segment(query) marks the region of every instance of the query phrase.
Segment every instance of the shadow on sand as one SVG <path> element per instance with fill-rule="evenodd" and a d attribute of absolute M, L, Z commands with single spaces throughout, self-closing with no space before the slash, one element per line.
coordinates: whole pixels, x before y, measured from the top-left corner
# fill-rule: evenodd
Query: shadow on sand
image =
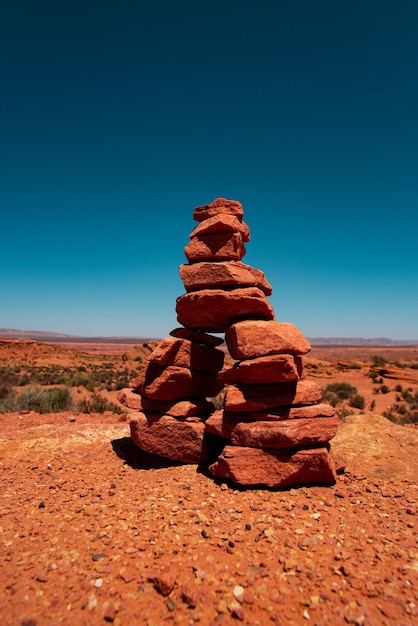
<path fill-rule="evenodd" d="M 120 458 L 128 465 L 134 469 L 142 470 L 157 469 L 179 466 L 183 464 L 179 461 L 175 461 L 147 453 L 134 444 L 130 437 L 121 437 L 123 438 L 111 440 L 112 448 L 119 458 Z"/>

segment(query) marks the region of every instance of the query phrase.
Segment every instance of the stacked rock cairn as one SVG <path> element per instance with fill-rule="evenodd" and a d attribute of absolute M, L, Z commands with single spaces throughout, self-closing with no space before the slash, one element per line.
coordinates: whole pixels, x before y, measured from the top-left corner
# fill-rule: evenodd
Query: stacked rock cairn
<path fill-rule="evenodd" d="M 251 233 L 243 220 L 243 208 L 239 202 L 220 198 L 194 210 L 193 217 L 198 223 L 190 235 L 190 241 L 184 250 L 188 263 L 180 265 L 180 275 L 187 293 L 178 298 L 176 306 L 177 320 L 183 327 L 174 329 L 157 346 L 144 368 L 132 383 L 132 393 L 140 396 L 140 410 L 129 415 L 131 436 L 136 445 L 146 452 L 187 463 L 207 464 L 213 476 L 245 485 L 261 485 L 279 487 L 312 484 L 333 484 L 336 479 L 335 465 L 329 442 L 336 435 L 337 419 L 334 407 L 321 402 L 322 394 L 320 385 L 305 379 L 302 356 L 310 350 L 310 343 L 293 324 L 276 321 L 273 308 L 267 298 L 273 290 L 263 272 L 242 262 Z M 229 367 L 224 367 L 223 339 L 209 333 L 224 333 L 226 345 L 233 362 Z"/>

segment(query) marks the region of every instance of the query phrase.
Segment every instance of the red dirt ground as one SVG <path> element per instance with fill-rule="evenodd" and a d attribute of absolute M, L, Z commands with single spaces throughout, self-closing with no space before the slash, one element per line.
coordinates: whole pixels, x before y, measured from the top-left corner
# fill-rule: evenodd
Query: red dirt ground
<path fill-rule="evenodd" d="M 215 480 L 195 465 L 180 465 L 140 452 L 131 442 L 125 415 L 64 413 L 44 415 L 15 413 L 0 415 L 0 539 L 2 567 L 0 573 L 0 623 L 8 626 L 91 625 L 101 624 L 158 626 L 162 624 L 189 625 L 271 624 L 282 625 L 416 625 L 418 614 L 418 429 L 413 426 L 399 426 L 378 415 L 369 413 L 347 417 L 332 443 L 336 456 L 347 465 L 334 487 L 318 486 L 286 490 L 245 489 Z M 313 351 L 306 359 L 334 363 L 329 353 Z M 369 366 L 365 364 L 361 371 L 338 372 L 344 382 L 352 372 L 361 380 Z M 352 360 L 358 357 L 342 355 L 337 360 Z"/>

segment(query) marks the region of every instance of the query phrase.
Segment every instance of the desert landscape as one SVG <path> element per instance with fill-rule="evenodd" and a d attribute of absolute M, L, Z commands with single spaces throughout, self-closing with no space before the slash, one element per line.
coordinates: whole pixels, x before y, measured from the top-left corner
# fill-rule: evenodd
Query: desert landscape
<path fill-rule="evenodd" d="M 0 382 L 1 535 L 2 555 L 0 619 L 3 624 L 29 626 L 45 624 L 234 624 L 414 624 L 418 616 L 417 443 L 418 346 L 314 346 L 305 359 L 306 376 L 323 386 L 324 397 L 335 406 L 340 419 L 337 435 L 331 443 L 341 471 L 334 487 L 315 486 L 286 489 L 246 488 L 210 476 L 204 467 L 183 464 L 144 453 L 130 441 L 128 409 L 118 401 L 119 394 L 139 372 L 158 342 L 154 340 L 133 343 L 46 341 L 0 338 L 1 377 Z M 39 409 L 22 407 L 25 398 Z M 53 412 L 47 402 L 57 403 Z"/>

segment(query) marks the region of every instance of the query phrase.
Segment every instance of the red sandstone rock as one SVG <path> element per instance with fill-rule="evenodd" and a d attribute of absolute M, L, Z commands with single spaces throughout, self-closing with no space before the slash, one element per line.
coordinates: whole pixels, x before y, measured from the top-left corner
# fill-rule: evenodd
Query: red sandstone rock
<path fill-rule="evenodd" d="M 297 420 L 320 418 L 334 418 L 336 412 L 333 406 L 323 403 L 303 406 L 301 407 L 288 407 L 272 411 L 242 412 L 228 412 L 221 409 L 214 412 L 205 422 L 205 428 L 207 432 L 230 440 L 232 432 L 239 422 L 252 422 L 265 421 Z"/>
<path fill-rule="evenodd" d="M 205 235 L 194 237 L 184 249 L 187 260 L 191 263 L 195 262 L 210 261 L 226 261 L 231 260 L 240 261 L 246 253 L 245 247 L 240 233 L 227 233 L 216 235 Z"/>
<path fill-rule="evenodd" d="M 250 239 L 250 231 L 248 225 L 234 215 L 218 214 L 203 221 L 197 226 L 195 228 L 190 235 L 190 238 L 197 236 L 213 234 L 219 234 L 229 232 L 237 232 L 241 233 L 243 242 L 248 242 Z"/>
<path fill-rule="evenodd" d="M 294 405 L 313 404 L 320 403 L 322 396 L 322 390 L 320 386 L 312 381 L 304 380 L 297 382 L 293 382 L 251 385 L 231 385 L 227 386 L 225 396 L 225 410 L 234 412 L 239 411 L 259 411 L 277 407 Z"/>
<path fill-rule="evenodd" d="M 242 219 L 244 213 L 241 203 L 237 201 L 224 199 L 225 198 L 217 198 L 212 203 L 200 206 L 195 208 L 193 214 L 193 220 L 200 222 L 216 215 L 221 214 L 234 215 Z"/>
<path fill-rule="evenodd" d="M 238 422 L 232 430 L 230 437 L 232 444 L 240 446 L 263 448 L 277 448 L 298 447 L 327 442 L 331 440 L 336 434 L 338 425 L 338 419 L 336 416 L 332 418 L 311 418 L 274 421 Z"/>
<path fill-rule="evenodd" d="M 193 398 L 176 401 L 155 400 L 142 395 L 142 410 L 154 412 L 164 415 L 183 418 L 187 417 L 206 416 L 210 415 L 214 410 L 214 404 L 204 398 Z"/>
<path fill-rule="evenodd" d="M 225 339 L 231 356 L 235 359 L 245 359 L 274 354 L 286 353 L 293 354 L 306 354 L 311 348 L 309 341 L 308 341 L 297 327 L 292 324 L 275 321 L 261 321 L 248 319 L 232 325 L 226 333 Z"/>
<path fill-rule="evenodd" d="M 224 384 L 247 384 L 268 383 L 292 381 L 296 381 L 303 377 L 303 365 L 301 357 L 288 355 L 271 355 L 269 356 L 246 360 L 235 363 L 232 367 L 218 373 L 218 380 Z"/>
<path fill-rule="evenodd" d="M 149 361 L 164 365 L 172 365 L 216 373 L 222 368 L 224 360 L 225 353 L 212 347 L 195 343 L 184 339 L 171 337 L 165 337 L 156 348 L 149 356 Z"/>
<path fill-rule="evenodd" d="M 201 290 L 185 294 L 177 299 L 176 309 L 178 322 L 185 326 L 193 328 L 198 328 L 206 331 L 223 332 L 233 323 L 242 319 L 254 318 L 268 320 L 274 319 L 274 310 L 264 294 L 259 288 L 242 288 L 229 291 L 214 289 Z"/>
<path fill-rule="evenodd" d="M 213 374 L 175 366 L 163 366 L 150 362 L 145 370 L 144 370 L 132 382 L 132 387 L 137 391 L 149 398 L 160 400 L 169 400 L 182 399 L 192 397 L 212 397 L 217 395 L 222 387 Z"/>
<path fill-rule="evenodd" d="M 279 451 L 233 446 L 226 446 L 216 462 L 209 467 L 210 472 L 217 478 L 228 478 L 237 483 L 245 485 L 265 485 L 272 488 L 313 484 L 334 484 L 336 480 L 335 463 L 328 447 L 312 448 L 295 451 L 289 451 L 286 455 Z"/>
<path fill-rule="evenodd" d="M 172 417 L 149 413 L 134 413 L 130 418 L 131 437 L 135 444 L 143 450 L 152 454 L 186 463 L 204 463 L 207 459 L 207 453 L 204 441 L 204 422 L 196 418 L 187 418 L 183 420 L 176 419 Z"/>
<path fill-rule="evenodd" d="M 214 346 L 219 346 L 224 343 L 224 339 L 222 338 L 207 334 L 198 330 L 187 328 L 176 328 L 169 333 L 171 336 L 180 338 L 199 343 L 206 345 Z"/>
<path fill-rule="evenodd" d="M 117 397 L 118 401 L 125 406 L 131 409 L 136 410 L 141 410 L 142 406 L 141 400 L 141 396 L 136 392 L 129 388 L 124 388 L 118 392 Z"/>
<path fill-rule="evenodd" d="M 262 271 L 252 267 L 239 261 L 204 262 L 180 265 L 180 276 L 187 292 L 203 289 L 218 288 L 256 287 L 260 289 L 267 295 L 272 294 L 272 288 Z"/>

